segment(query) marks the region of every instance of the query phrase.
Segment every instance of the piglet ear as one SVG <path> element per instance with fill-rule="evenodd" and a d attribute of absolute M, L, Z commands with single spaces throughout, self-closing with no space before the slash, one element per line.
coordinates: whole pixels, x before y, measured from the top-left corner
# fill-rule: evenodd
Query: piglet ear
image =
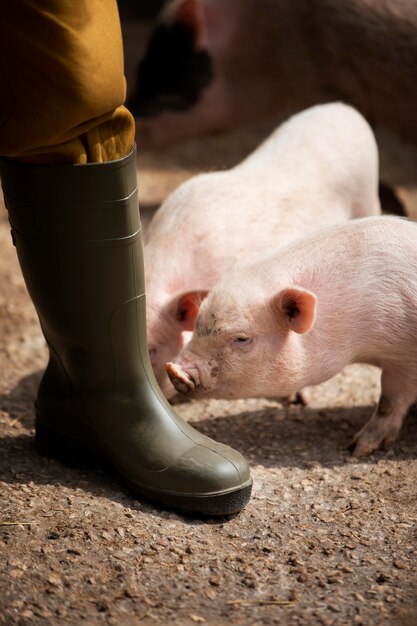
<path fill-rule="evenodd" d="M 274 297 L 273 305 L 275 309 L 281 317 L 283 316 L 289 329 L 299 334 L 303 334 L 309 331 L 313 325 L 315 320 L 317 299 L 315 295 L 306 289 L 294 287 L 282 291 Z"/>
<path fill-rule="evenodd" d="M 195 46 L 195 49 L 199 49 L 207 47 L 207 32 L 204 11 L 202 5 L 201 0 L 176 0 L 168 10 L 171 18 L 174 23 L 183 25 L 186 29 L 192 32 Z"/>
<path fill-rule="evenodd" d="M 175 311 L 175 317 L 182 325 L 184 331 L 193 331 L 194 329 L 195 321 L 199 311 L 202 302 L 208 294 L 208 291 L 199 290 L 197 291 L 187 292 L 181 295 L 177 301 Z"/>

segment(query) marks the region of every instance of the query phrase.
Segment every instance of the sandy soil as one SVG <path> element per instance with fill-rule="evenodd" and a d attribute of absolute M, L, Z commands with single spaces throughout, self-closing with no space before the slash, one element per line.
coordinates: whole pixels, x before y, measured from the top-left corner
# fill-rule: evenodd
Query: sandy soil
<path fill-rule="evenodd" d="M 411 626 L 417 623 L 416 529 L 417 423 L 415 412 L 410 414 L 393 450 L 360 461 L 352 460 L 344 449 L 351 436 L 367 419 L 378 396 L 379 371 L 368 366 L 351 366 L 330 382 L 311 390 L 310 405 L 285 407 L 273 400 L 203 401 L 177 405 L 178 411 L 201 431 L 242 451 L 251 463 L 254 480 L 253 498 L 245 510 L 233 519 L 199 520 L 157 510 L 150 505 L 132 498 L 116 479 L 97 466 L 71 469 L 36 455 L 33 443 L 33 398 L 47 355 L 35 313 L 27 295 L 10 239 L 4 210 L 0 222 L 1 257 L 0 262 L 0 474 L 1 504 L 0 527 L 0 623 L 9 625 L 112 624 L 261 624 Z M 264 128 L 227 137 L 194 142 L 158 155 L 141 154 L 139 162 L 142 213 L 144 225 L 167 193 L 196 170 L 230 166 L 257 143 Z M 408 195 L 411 214 L 415 208 L 415 195 Z"/>

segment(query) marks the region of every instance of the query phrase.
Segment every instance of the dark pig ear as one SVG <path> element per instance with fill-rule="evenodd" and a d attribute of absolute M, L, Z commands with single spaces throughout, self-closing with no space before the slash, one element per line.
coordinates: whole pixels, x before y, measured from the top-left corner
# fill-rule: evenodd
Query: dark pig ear
<path fill-rule="evenodd" d="M 306 289 L 298 287 L 294 287 L 285 289 L 274 296 L 272 303 L 274 309 L 280 318 L 283 318 L 288 328 L 296 333 L 303 334 L 309 331 L 313 325 L 315 320 L 317 298 L 313 293 Z"/>
<path fill-rule="evenodd" d="M 201 91 L 213 81 L 212 58 L 207 48 L 207 32 L 205 16 L 200 0 L 181 0 L 172 3 L 157 24 L 152 34 L 144 57 L 138 67 L 135 86 L 127 101 L 127 106 L 135 117 L 151 117 L 166 111 L 185 111 L 197 103 L 201 96 Z"/>
<path fill-rule="evenodd" d="M 204 12 L 202 7 L 201 0 L 180 0 L 172 3 L 172 7 L 170 13 L 170 18 L 171 23 L 175 23 L 185 26 L 193 35 L 193 41 L 195 49 L 199 49 L 206 48 L 208 43 Z"/>
<path fill-rule="evenodd" d="M 195 322 L 202 302 L 208 294 L 208 291 L 198 290 L 200 291 L 193 291 L 182 294 L 177 300 L 175 308 L 175 318 L 181 323 L 183 330 L 190 331 L 194 331 Z"/>

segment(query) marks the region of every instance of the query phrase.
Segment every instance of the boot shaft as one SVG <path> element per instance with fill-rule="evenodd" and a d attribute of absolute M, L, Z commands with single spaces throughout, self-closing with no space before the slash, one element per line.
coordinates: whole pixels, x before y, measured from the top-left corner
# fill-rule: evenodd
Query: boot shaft
<path fill-rule="evenodd" d="M 137 192 L 136 155 L 134 151 L 119 161 L 88 165 L 27 166 L 8 161 L 1 161 L 1 175 L 5 199 L 19 260 L 28 290 L 37 311 L 51 354 L 49 370 L 60 369 L 63 388 L 65 382 L 80 392 L 105 392 L 116 387 L 128 388 L 144 375 L 138 363 L 147 357 L 143 258 Z M 56 370 L 53 374 L 55 388 L 59 376 Z"/>

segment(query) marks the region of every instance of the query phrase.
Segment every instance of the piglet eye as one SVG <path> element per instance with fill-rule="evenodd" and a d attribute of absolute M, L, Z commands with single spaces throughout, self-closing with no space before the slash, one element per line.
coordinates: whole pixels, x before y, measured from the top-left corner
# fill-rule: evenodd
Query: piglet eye
<path fill-rule="evenodd" d="M 243 337 L 237 337 L 235 338 L 233 343 L 235 344 L 242 345 L 246 345 L 250 343 L 251 342 L 251 338 L 241 336 Z"/>

